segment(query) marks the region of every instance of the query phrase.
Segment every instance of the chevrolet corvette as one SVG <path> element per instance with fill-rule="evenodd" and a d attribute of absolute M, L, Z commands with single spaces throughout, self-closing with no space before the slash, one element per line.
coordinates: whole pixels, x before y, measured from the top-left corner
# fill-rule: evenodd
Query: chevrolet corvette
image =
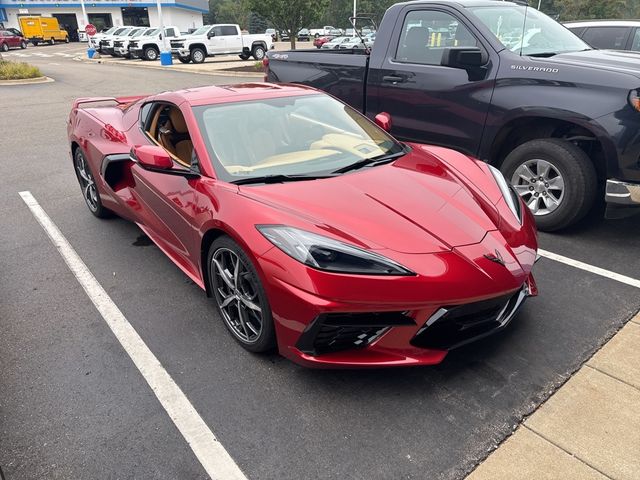
<path fill-rule="evenodd" d="M 308 87 L 257 83 L 196 88 L 148 96 L 80 98 L 74 102 L 67 124 L 72 163 L 87 207 L 96 218 L 117 215 L 136 223 L 161 250 L 210 297 L 220 315 L 211 315 L 212 321 L 222 321 L 235 340 L 251 353 L 276 350 L 294 362 L 313 367 L 369 367 L 427 365 L 442 362 L 448 351 L 504 329 L 516 315 L 526 298 L 538 294 L 531 271 L 538 251 L 533 216 L 496 168 L 447 148 L 399 142 L 387 133 L 393 120 L 383 112 L 372 121 L 331 96 Z"/>

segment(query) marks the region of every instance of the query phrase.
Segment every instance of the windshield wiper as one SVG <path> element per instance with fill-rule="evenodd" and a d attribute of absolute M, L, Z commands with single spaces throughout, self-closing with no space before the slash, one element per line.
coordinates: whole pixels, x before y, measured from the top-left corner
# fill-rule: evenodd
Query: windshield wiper
<path fill-rule="evenodd" d="M 406 154 L 404 150 L 396 153 L 380 155 L 375 157 L 362 159 L 354 163 L 338 169 L 332 172 L 334 174 L 339 174 L 344 173 L 362 168 L 370 165 L 377 164 L 381 164 L 385 163 L 390 162 Z"/>
<path fill-rule="evenodd" d="M 255 184 L 262 183 L 266 184 L 290 182 L 295 181 L 302 181 L 329 178 L 334 175 L 297 175 L 275 174 L 272 175 L 268 175 L 244 178 L 232 181 L 230 182 L 237 185 Z"/>

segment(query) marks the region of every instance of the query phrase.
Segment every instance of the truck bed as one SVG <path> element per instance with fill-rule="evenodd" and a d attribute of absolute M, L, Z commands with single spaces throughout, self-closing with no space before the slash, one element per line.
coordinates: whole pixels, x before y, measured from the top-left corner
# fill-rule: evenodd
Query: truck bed
<path fill-rule="evenodd" d="M 350 49 L 338 50 L 316 49 L 297 50 L 269 53 L 269 62 L 268 81 L 281 83 L 296 83 L 311 86 L 325 91 L 338 98 L 362 112 L 364 108 L 365 83 L 367 78 L 369 55 L 363 50 L 354 50 Z"/>

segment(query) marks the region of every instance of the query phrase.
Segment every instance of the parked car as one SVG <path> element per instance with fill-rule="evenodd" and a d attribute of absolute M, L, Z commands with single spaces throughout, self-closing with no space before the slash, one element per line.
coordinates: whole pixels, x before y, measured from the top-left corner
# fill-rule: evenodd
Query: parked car
<path fill-rule="evenodd" d="M 171 40 L 171 52 L 183 63 L 203 63 L 207 56 L 224 55 L 238 54 L 241 59 L 246 60 L 251 56 L 256 60 L 262 60 L 268 50 L 272 48 L 273 42 L 270 34 L 245 34 L 241 33 L 239 26 L 234 24 L 222 24 L 218 25 L 205 25 L 187 37 Z"/>
<path fill-rule="evenodd" d="M 103 43 L 102 42 L 113 38 L 114 37 L 119 35 L 127 29 L 132 27 L 126 26 L 119 27 L 112 27 L 105 31 L 97 34 L 90 38 L 94 47 L 99 53 L 103 53 L 102 48 Z"/>
<path fill-rule="evenodd" d="M 278 32 L 278 40 L 281 41 L 289 41 L 290 39 L 289 32 L 285 30 L 283 30 Z"/>
<path fill-rule="evenodd" d="M 297 35 L 297 39 L 300 41 L 310 41 L 311 35 L 309 29 L 304 28 L 299 31 Z"/>
<path fill-rule="evenodd" d="M 266 29 L 265 33 L 266 35 L 270 35 L 272 39 L 272 41 L 277 41 L 277 37 L 278 35 L 276 30 L 272 28 L 268 28 L 270 29 Z"/>
<path fill-rule="evenodd" d="M 69 43 L 69 36 L 68 32 L 60 27 L 58 21 L 55 17 L 26 16 L 19 17 L 20 26 L 25 38 L 35 46 L 46 42 L 52 45 L 59 41 Z"/>
<path fill-rule="evenodd" d="M 591 20 L 589 21 L 582 21 L 565 23 L 564 25 L 588 44 L 594 48 L 603 49 L 623 50 L 640 51 L 640 21 L 628 20 Z"/>
<path fill-rule="evenodd" d="M 340 36 L 341 37 L 336 37 L 325 43 L 321 45 L 322 50 L 323 49 L 339 49 L 342 44 L 352 41 L 352 37 Z"/>
<path fill-rule="evenodd" d="M 337 36 L 342 35 L 343 31 L 332 26 L 325 26 L 320 29 L 310 29 L 309 31 L 310 35 L 314 37 L 314 38 L 318 38 L 322 36 Z"/>
<path fill-rule="evenodd" d="M 439 364 L 450 350 L 506 328 L 527 297 L 538 294 L 531 271 L 536 258 L 537 242 L 533 216 L 497 169 L 451 150 L 418 144 L 401 144 L 386 132 L 388 118 L 381 114 L 374 123 L 333 97 L 306 87 L 256 83 L 195 88 L 155 95 L 114 99 L 111 106 L 104 106 L 105 97 L 80 99 L 73 102 L 67 128 L 72 160 L 85 204 L 96 218 L 116 214 L 135 222 L 186 275 L 211 297 L 220 319 L 240 346 L 254 353 L 278 349 L 283 356 L 304 365 L 320 367 L 371 367 Z"/>
<path fill-rule="evenodd" d="M 396 4 L 386 11 L 369 56 L 362 50 L 350 50 L 337 55 L 327 51 L 287 51 L 268 58 L 267 76 L 268 81 L 300 83 L 324 89 L 371 117 L 386 111 L 393 119 L 393 132 L 401 139 L 451 147 L 500 167 L 534 214 L 539 228 L 550 232 L 574 224 L 592 210 L 598 199 L 607 202 L 606 218 L 617 218 L 640 211 L 640 135 L 640 63 L 637 54 L 595 50 L 560 24 L 535 9 L 508 2 L 478 2 L 474 0 L 442 0 L 437 2 L 423 1 Z"/>
<path fill-rule="evenodd" d="M 114 56 L 114 44 L 115 40 L 126 36 L 137 28 L 133 27 L 126 27 L 116 31 L 114 34 L 103 37 L 100 41 L 100 45 L 99 51 L 101 54 Z"/>
<path fill-rule="evenodd" d="M 319 49 L 326 43 L 332 40 L 335 37 L 327 36 L 321 36 L 323 37 L 318 37 L 314 38 L 313 45 Z"/>
<path fill-rule="evenodd" d="M 140 40 L 147 36 L 152 36 L 156 29 L 149 27 L 142 27 L 130 31 L 128 35 L 114 38 L 114 50 L 113 55 L 118 57 L 127 58 L 131 58 L 130 45 L 132 41 Z"/>
<path fill-rule="evenodd" d="M 12 48 L 20 48 L 24 49 L 27 48 L 27 43 L 25 39 L 21 36 L 16 35 L 14 32 L 7 30 L 0 30 L 0 51 L 5 52 Z"/>
<path fill-rule="evenodd" d="M 161 52 L 166 48 L 167 50 L 171 48 L 171 42 L 177 38 L 181 38 L 181 33 L 177 26 L 166 26 L 163 33 L 162 29 L 158 28 L 146 33 L 142 36 L 131 40 L 129 44 L 129 51 L 131 58 L 140 58 L 147 61 L 153 61 L 158 59 Z M 191 35 L 184 37 L 188 39 Z"/>
<path fill-rule="evenodd" d="M 357 36 L 355 37 L 351 37 L 349 41 L 341 43 L 339 46 L 340 49 L 368 49 L 372 48 L 375 38 L 375 34 L 371 34 L 361 38 Z"/>

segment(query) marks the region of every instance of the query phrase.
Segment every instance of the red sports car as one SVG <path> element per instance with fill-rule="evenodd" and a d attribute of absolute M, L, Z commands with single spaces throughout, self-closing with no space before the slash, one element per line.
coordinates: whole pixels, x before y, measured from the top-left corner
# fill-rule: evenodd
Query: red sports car
<path fill-rule="evenodd" d="M 283 356 L 307 366 L 366 367 L 437 364 L 451 349 L 505 328 L 526 298 L 537 293 L 531 272 L 536 256 L 537 243 L 533 217 L 497 169 L 446 148 L 398 142 L 387 133 L 391 119 L 386 113 L 376 116 L 375 123 L 325 93 L 304 87 L 260 83 L 225 86 L 212 86 L 138 97 L 77 99 L 73 105 L 67 127 L 74 167 L 88 209 L 98 218 L 114 213 L 138 224 L 166 255 L 212 298 L 229 332 L 246 349 L 257 353 L 277 348 Z"/>

